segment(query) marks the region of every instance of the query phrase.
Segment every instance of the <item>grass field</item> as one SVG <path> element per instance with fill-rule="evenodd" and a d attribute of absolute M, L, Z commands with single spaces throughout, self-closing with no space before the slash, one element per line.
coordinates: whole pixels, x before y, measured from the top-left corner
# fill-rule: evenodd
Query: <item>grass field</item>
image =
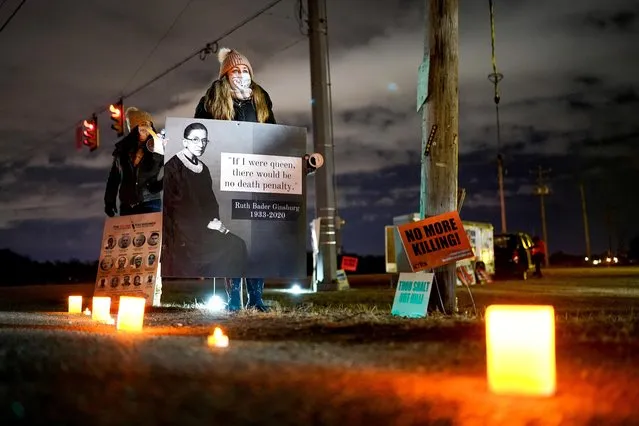
<path fill-rule="evenodd" d="M 482 286 L 477 285 L 470 288 L 479 312 L 483 311 L 487 305 L 495 303 L 553 304 L 559 314 L 581 314 L 614 313 L 630 315 L 639 307 L 639 267 L 618 267 L 614 268 L 572 268 L 547 270 L 543 279 L 530 279 L 526 281 L 498 281 Z M 380 274 L 376 275 L 349 275 L 351 289 L 346 291 L 293 294 L 279 290 L 285 288 L 281 283 L 267 283 L 266 299 L 275 300 L 284 309 L 292 308 L 315 309 L 325 308 L 390 311 L 394 295 L 394 287 L 398 275 Z M 0 310 L 29 310 L 44 311 L 66 309 L 66 296 L 72 293 L 91 297 L 93 290 L 93 284 L 55 285 L 0 288 Z M 169 281 L 164 283 L 162 300 L 165 305 L 189 307 L 207 300 L 213 293 L 213 280 L 195 281 Z M 456 287 L 460 311 L 469 315 L 473 315 L 472 300 L 467 287 Z M 224 296 L 223 280 L 218 279 L 216 293 Z M 434 290 L 431 297 L 439 296 Z"/>
<path fill-rule="evenodd" d="M 275 289 L 265 292 L 265 299 L 273 302 L 275 309 L 270 315 L 245 312 L 224 319 L 231 324 L 252 329 L 254 324 L 281 332 L 291 326 L 299 338 L 307 333 L 301 332 L 308 324 L 311 335 L 323 324 L 334 331 L 336 323 L 356 339 L 359 325 L 365 328 L 373 324 L 389 324 L 388 333 L 395 335 L 394 327 L 399 325 L 419 328 L 463 322 L 474 329 L 480 330 L 485 309 L 489 304 L 549 304 L 554 305 L 560 330 L 565 336 L 579 336 L 597 340 L 632 340 L 639 331 L 639 268 L 617 268 L 548 269 L 543 279 L 523 281 L 501 281 L 482 286 L 471 286 L 472 300 L 466 287 L 457 287 L 459 311 L 451 317 L 434 313 L 424 320 L 408 320 L 391 316 L 390 311 L 394 295 L 392 285 L 398 277 L 389 275 L 362 276 L 350 275 L 351 289 L 347 291 L 293 294 Z M 66 296 L 79 293 L 88 298 L 92 295 L 93 284 L 80 285 L 58 285 L 0 288 L 0 311 L 66 311 Z M 204 304 L 213 293 L 212 281 L 173 282 L 164 283 L 163 296 L 163 308 L 149 308 L 150 318 L 161 318 L 160 323 L 201 311 Z M 224 295 L 222 280 L 218 280 L 217 294 Z M 273 322 L 273 326 L 266 327 L 266 322 Z M 434 291 L 430 297 L 438 297 Z M 476 311 L 471 301 L 475 301 Z"/>

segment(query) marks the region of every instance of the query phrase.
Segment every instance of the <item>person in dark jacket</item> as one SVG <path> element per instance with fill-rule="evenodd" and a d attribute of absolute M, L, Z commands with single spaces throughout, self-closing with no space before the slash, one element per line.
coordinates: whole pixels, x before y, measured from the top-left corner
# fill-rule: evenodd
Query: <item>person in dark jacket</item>
<path fill-rule="evenodd" d="M 276 124 L 272 109 L 272 102 L 267 92 L 253 80 L 253 71 L 248 59 L 237 51 L 222 47 L 217 55 L 221 65 L 218 79 L 215 80 L 197 105 L 194 118 L 203 119 L 227 120 Z"/>
<path fill-rule="evenodd" d="M 537 236 L 533 237 L 532 257 L 535 267 L 535 271 L 533 275 L 539 278 L 543 277 L 541 266 L 545 260 L 546 252 L 546 247 L 544 241 Z"/>
<path fill-rule="evenodd" d="M 104 197 L 105 207 L 105 213 L 112 218 L 118 211 L 116 201 L 119 197 L 120 207 L 119 216 L 157 212 L 161 212 L 162 208 L 161 193 L 163 188 L 162 177 L 164 156 L 148 150 L 147 142 L 153 138 L 151 130 L 156 134 L 151 115 L 132 106 L 126 112 L 126 120 L 129 134 L 116 143 L 113 153 L 113 162 L 108 178 Z"/>
<path fill-rule="evenodd" d="M 267 92 L 255 82 L 252 68 L 250 63 L 246 57 L 237 51 L 222 47 L 218 52 L 218 59 L 220 63 L 220 68 L 218 77 L 211 85 L 196 107 L 195 119 L 204 119 L 227 120 L 277 124 L 272 109 L 272 102 Z M 264 312 L 269 310 L 262 300 L 264 278 L 246 278 L 246 282 L 248 298 L 247 308 L 252 308 Z M 226 279 L 226 288 L 228 296 L 228 310 L 235 311 L 241 309 L 241 278 L 234 278 Z"/>

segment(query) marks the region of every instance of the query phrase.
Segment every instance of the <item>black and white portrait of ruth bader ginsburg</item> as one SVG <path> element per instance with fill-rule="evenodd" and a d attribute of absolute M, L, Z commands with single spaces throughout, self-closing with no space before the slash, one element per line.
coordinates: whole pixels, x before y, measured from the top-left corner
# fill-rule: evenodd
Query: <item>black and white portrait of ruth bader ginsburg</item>
<path fill-rule="evenodd" d="M 207 128 L 203 124 L 195 122 L 188 125 L 184 130 L 182 143 L 184 148 L 170 159 L 165 166 L 163 205 L 164 228 L 162 261 L 163 271 L 167 276 L 202 277 L 243 276 L 246 271 L 248 253 L 245 241 L 230 231 L 220 219 L 220 207 L 214 192 L 210 170 L 201 158 L 210 142 Z"/>

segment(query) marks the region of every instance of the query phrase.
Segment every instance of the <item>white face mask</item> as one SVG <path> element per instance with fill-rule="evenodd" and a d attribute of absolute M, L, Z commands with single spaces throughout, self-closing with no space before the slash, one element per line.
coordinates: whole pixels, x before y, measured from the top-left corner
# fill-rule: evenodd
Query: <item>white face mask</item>
<path fill-rule="evenodd" d="M 231 80 L 234 86 L 239 89 L 246 89 L 250 88 L 251 82 L 251 77 L 249 73 L 238 73 L 231 78 Z"/>

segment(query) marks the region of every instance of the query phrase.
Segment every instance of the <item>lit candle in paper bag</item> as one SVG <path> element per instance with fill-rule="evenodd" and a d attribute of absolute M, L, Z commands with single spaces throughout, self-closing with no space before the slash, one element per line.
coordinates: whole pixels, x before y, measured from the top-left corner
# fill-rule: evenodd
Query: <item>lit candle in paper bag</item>
<path fill-rule="evenodd" d="M 82 312 L 82 296 L 69 296 L 68 301 L 68 313 L 73 314 L 81 314 Z"/>
<path fill-rule="evenodd" d="M 215 327 L 213 335 L 208 336 L 208 345 L 214 347 L 229 347 L 229 338 L 223 332 L 219 327 Z"/>
<path fill-rule="evenodd" d="M 117 324 L 116 326 L 117 330 L 128 331 L 141 331 L 143 327 L 144 314 L 145 308 L 145 299 L 141 297 L 137 297 L 121 296 L 120 298 L 117 319 Z"/>
<path fill-rule="evenodd" d="M 110 297 L 93 297 L 92 307 L 93 311 L 92 316 L 92 320 L 103 322 L 108 322 L 111 317 L 110 315 L 111 299 Z"/>
<path fill-rule="evenodd" d="M 490 305 L 486 311 L 487 370 L 489 390 L 497 394 L 513 394 L 537 396 L 552 396 L 556 390 L 555 327 L 554 307 L 550 306 L 504 305 Z"/>

